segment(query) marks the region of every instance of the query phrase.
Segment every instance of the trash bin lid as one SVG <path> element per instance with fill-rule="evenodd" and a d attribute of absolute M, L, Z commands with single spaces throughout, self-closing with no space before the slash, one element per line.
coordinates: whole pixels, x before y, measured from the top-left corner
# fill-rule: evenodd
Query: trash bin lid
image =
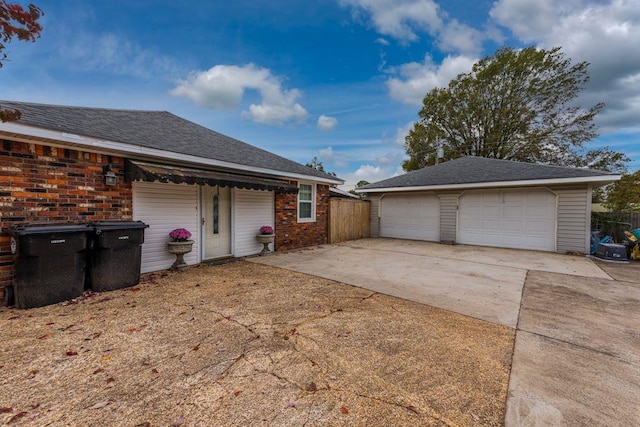
<path fill-rule="evenodd" d="M 141 221 L 96 221 L 91 223 L 91 226 L 96 230 L 104 230 L 127 229 L 139 229 L 148 228 L 148 225 Z"/>
<path fill-rule="evenodd" d="M 49 225 L 35 224 L 22 224 L 9 228 L 7 232 L 21 236 L 36 234 L 62 233 L 89 232 L 89 227 L 84 224 L 53 224 Z"/>

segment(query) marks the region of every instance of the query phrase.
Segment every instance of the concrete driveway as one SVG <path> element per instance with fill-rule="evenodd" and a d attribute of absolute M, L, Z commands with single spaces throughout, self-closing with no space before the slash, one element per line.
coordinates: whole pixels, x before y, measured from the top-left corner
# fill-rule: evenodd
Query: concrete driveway
<path fill-rule="evenodd" d="M 323 277 L 430 305 L 516 329 L 516 340 L 512 362 L 505 426 L 574 425 L 640 425 L 640 267 L 637 263 L 624 266 L 596 263 L 588 258 L 547 253 L 466 246 L 450 246 L 431 243 L 389 239 L 366 239 L 335 245 L 329 245 L 257 258 L 252 261 Z"/>
<path fill-rule="evenodd" d="M 563 256 L 555 254 L 460 245 L 455 246 L 395 239 L 363 239 L 335 245 L 325 245 L 252 259 L 252 261 L 326 278 L 422 303 L 510 327 L 516 328 L 524 283 L 528 270 L 534 270 L 608 279 L 611 278 L 587 258 Z"/>

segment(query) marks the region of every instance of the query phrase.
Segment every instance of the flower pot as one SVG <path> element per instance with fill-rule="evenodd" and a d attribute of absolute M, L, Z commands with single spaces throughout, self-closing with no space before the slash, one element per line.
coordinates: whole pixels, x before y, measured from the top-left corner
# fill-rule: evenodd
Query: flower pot
<path fill-rule="evenodd" d="M 167 242 L 169 252 L 176 255 L 176 260 L 171 267 L 171 269 L 183 269 L 187 267 L 187 265 L 184 260 L 184 255 L 192 251 L 192 247 L 194 242 L 193 240 L 188 240 L 186 241 L 182 241 L 172 242 L 174 241 Z"/>
<path fill-rule="evenodd" d="M 273 243 L 275 235 L 273 234 L 260 234 L 256 235 L 256 237 L 259 242 L 259 243 L 263 244 L 263 248 L 261 252 L 260 251 L 260 255 L 264 255 L 268 253 L 270 253 L 269 246 L 270 243 Z"/>

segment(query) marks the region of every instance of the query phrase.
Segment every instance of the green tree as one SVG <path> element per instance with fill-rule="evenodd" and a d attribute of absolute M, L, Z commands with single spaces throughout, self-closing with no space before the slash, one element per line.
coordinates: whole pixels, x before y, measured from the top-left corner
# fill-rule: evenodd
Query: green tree
<path fill-rule="evenodd" d="M 362 200 L 363 199 L 366 197 L 366 193 L 358 193 L 354 190 L 363 187 L 369 184 L 369 182 L 365 180 L 360 180 L 355 184 L 355 188 L 351 190 L 349 190 L 349 193 L 359 196 Z"/>
<path fill-rule="evenodd" d="M 604 205 L 609 209 L 616 212 L 640 211 L 640 171 L 636 171 L 635 173 L 623 175 L 621 179 L 613 184 L 607 194 Z"/>
<path fill-rule="evenodd" d="M 311 162 L 306 164 L 306 166 L 319 171 L 327 173 L 327 174 L 335 177 L 337 173 L 333 172 L 329 172 L 325 171 L 324 167 L 321 161 L 315 156 L 314 156 Z"/>
<path fill-rule="evenodd" d="M 526 162 L 574 166 L 587 161 L 589 156 L 598 157 L 598 153 L 580 155 L 583 144 L 597 136 L 593 119 L 604 106 L 600 103 L 586 109 L 575 105 L 574 101 L 588 81 L 587 62 L 574 64 L 557 48 L 547 50 L 530 47 L 521 50 L 505 47 L 477 62 L 469 73 L 460 74 L 450 82 L 447 88 L 435 88 L 426 94 L 419 114 L 420 118 L 405 139 L 405 150 L 410 158 L 402 163 L 405 170 L 410 171 L 435 164 L 439 158 L 445 161 L 469 155 Z M 601 160 L 615 153 L 607 149 L 600 153 Z M 624 161 L 622 154 L 616 161 Z"/>
<path fill-rule="evenodd" d="M 15 3 L 9 3 L 5 0 L 0 0 L 0 69 L 7 58 L 5 51 L 6 44 L 11 42 L 15 38 L 22 41 L 29 41 L 34 42 L 39 37 L 42 30 L 42 26 L 38 21 L 43 14 L 42 10 L 34 5 L 30 3 L 27 11 L 21 6 Z M 5 109 L 0 106 L 0 121 L 5 122 L 18 120 L 21 117 L 20 110 Z"/>

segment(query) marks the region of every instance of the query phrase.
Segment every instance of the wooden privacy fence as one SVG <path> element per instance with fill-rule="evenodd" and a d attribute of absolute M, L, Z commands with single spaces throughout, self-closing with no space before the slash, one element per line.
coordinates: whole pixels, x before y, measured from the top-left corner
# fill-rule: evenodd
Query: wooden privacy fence
<path fill-rule="evenodd" d="M 331 198 L 329 209 L 329 243 L 337 243 L 345 241 L 370 237 L 370 202 L 366 201 L 351 199 Z"/>
<path fill-rule="evenodd" d="M 600 237 L 604 237 L 606 235 L 613 237 L 615 242 L 623 242 L 625 238 L 624 231 L 629 231 L 635 229 L 640 228 L 640 212 L 592 212 L 591 219 L 591 229 L 600 232 Z"/>

